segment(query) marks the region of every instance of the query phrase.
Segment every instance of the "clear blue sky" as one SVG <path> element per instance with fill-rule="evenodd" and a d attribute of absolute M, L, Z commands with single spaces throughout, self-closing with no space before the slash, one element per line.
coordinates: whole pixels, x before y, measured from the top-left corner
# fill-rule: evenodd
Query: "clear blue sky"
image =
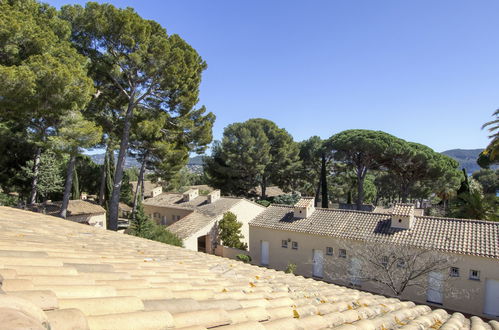
<path fill-rule="evenodd" d="M 325 138 L 345 129 L 358 128 L 382 130 L 408 140 L 425 144 L 439 151 L 456 148 L 468 149 L 485 147 L 488 143 L 487 132 L 480 129 L 483 123 L 492 119 L 491 115 L 499 105 L 499 1 L 495 0 L 363 0 L 296 1 L 292 0 L 254 1 L 215 0 L 137 1 L 109 1 L 119 7 L 132 6 L 143 17 L 158 21 L 171 33 L 179 34 L 197 50 L 208 64 L 202 81 L 200 102 L 217 115 L 214 131 L 214 139 L 220 139 L 226 125 L 256 117 L 271 119 L 292 134 L 297 142 L 316 134 Z M 57 7 L 67 3 L 86 3 L 72 0 L 52 0 L 47 2 Z"/>

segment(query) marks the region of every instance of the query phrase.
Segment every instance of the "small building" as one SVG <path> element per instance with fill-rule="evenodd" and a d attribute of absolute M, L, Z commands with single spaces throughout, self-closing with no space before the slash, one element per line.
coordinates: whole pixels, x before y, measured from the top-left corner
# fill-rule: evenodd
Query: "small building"
<path fill-rule="evenodd" d="M 297 265 L 296 274 L 316 278 L 343 285 L 349 285 L 369 291 L 389 295 L 389 291 L 384 291 L 371 282 L 359 281 L 355 274 L 359 272 L 356 253 L 377 245 L 389 248 L 393 247 L 392 252 L 402 248 L 433 252 L 455 262 L 445 275 L 442 271 L 429 273 L 424 289 L 412 287 L 405 290 L 399 298 L 406 299 L 439 307 L 487 317 L 499 317 L 499 222 L 422 216 L 416 215 L 413 204 L 396 204 L 390 213 L 381 213 L 331 209 L 314 208 L 313 198 L 300 200 L 295 206 L 272 205 L 250 222 L 250 251 L 254 263 L 260 265 L 279 270 L 285 270 L 290 263 Z M 333 275 L 339 273 L 344 275 L 342 279 Z"/>
<path fill-rule="evenodd" d="M 159 195 L 163 192 L 161 184 L 159 183 L 154 182 L 150 181 L 144 181 L 144 188 L 143 197 L 146 198 L 150 198 L 155 197 Z M 129 181 L 132 186 L 133 192 L 137 192 L 137 186 L 138 182 L 136 181 Z"/>
<path fill-rule="evenodd" d="M 217 223 L 222 218 L 225 213 L 230 211 L 236 215 L 238 221 L 243 224 L 241 231 L 244 237 L 243 242 L 249 243 L 249 231 L 248 222 L 265 210 L 265 207 L 250 201 L 243 198 L 220 196 L 220 190 L 215 190 L 207 195 L 199 195 L 199 189 L 190 189 L 182 194 L 176 193 L 164 193 L 152 198 L 147 199 L 143 202 L 144 212 L 148 215 L 157 223 L 168 227 L 168 229 L 183 239 L 184 245 L 187 249 L 209 253 L 214 253 L 217 246 L 219 244 Z"/>
<path fill-rule="evenodd" d="M 70 200 L 68 204 L 66 219 L 76 222 L 86 224 L 97 227 L 107 228 L 106 219 L 106 210 L 101 206 L 87 200 Z M 42 203 L 27 207 L 30 211 L 42 213 L 54 216 L 58 216 L 62 202 L 60 201 L 54 202 L 48 201 L 50 202 Z"/>

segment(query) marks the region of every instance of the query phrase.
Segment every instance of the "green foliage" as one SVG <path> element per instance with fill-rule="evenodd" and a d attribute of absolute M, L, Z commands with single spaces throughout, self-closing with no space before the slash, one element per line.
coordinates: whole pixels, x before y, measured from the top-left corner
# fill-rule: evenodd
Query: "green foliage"
<path fill-rule="evenodd" d="M 168 183 L 167 189 L 173 191 L 185 191 L 189 186 L 196 185 L 204 184 L 204 175 L 190 172 L 188 168 L 184 167 L 178 171 Z M 200 192 L 201 196 L 203 194 Z"/>
<path fill-rule="evenodd" d="M 293 263 L 288 263 L 288 264 L 285 270 L 285 273 L 294 274 L 295 274 L 297 267 L 297 265 Z"/>
<path fill-rule="evenodd" d="M 44 199 L 49 199 L 49 197 L 55 193 L 59 193 L 63 191 L 64 178 L 63 177 L 63 169 L 64 163 L 62 159 L 57 156 L 53 151 L 47 151 L 41 154 L 37 189 L 40 196 Z M 33 179 L 33 168 L 34 162 L 30 160 L 22 167 L 21 172 L 24 177 L 28 179 Z"/>
<path fill-rule="evenodd" d="M 242 223 L 237 221 L 237 217 L 234 213 L 230 212 L 226 212 L 223 216 L 223 218 L 218 222 L 219 236 L 222 244 L 225 246 L 238 249 L 245 250 L 247 249 L 247 244 L 240 241 L 244 237 L 241 233 Z"/>
<path fill-rule="evenodd" d="M 236 259 L 245 263 L 249 263 L 253 260 L 252 259 L 250 255 L 242 254 L 238 254 L 237 256 L 236 254 Z"/>
<path fill-rule="evenodd" d="M 132 205 L 133 201 L 133 187 L 130 183 L 130 181 L 128 175 L 128 171 L 125 171 L 123 177 L 122 186 L 121 190 L 120 201 L 128 205 Z"/>
<path fill-rule="evenodd" d="M 499 170 L 486 169 L 482 169 L 472 174 L 472 178 L 476 180 L 482 185 L 484 194 L 495 194 L 499 189 Z"/>
<path fill-rule="evenodd" d="M 181 239 L 176 235 L 171 232 L 164 227 L 156 224 L 145 214 L 139 198 L 139 202 L 137 206 L 137 211 L 134 219 L 130 220 L 131 222 L 129 230 L 127 232 L 132 235 L 156 241 L 163 243 L 182 247 L 183 243 Z"/>
<path fill-rule="evenodd" d="M 239 196 L 248 195 L 251 190 L 257 186 L 262 188 L 262 198 L 265 198 L 265 188 L 272 183 L 288 191 L 293 186 L 294 178 L 300 165 L 298 155 L 299 151 L 298 146 L 287 131 L 278 127 L 271 121 L 263 119 L 251 119 L 245 122 L 231 124 L 225 128 L 222 141 L 213 144 L 211 157 L 206 157 L 204 168 L 209 184 L 214 187 L 222 190 L 223 194 L 231 194 Z"/>
<path fill-rule="evenodd" d="M 495 221 L 499 221 L 498 206 L 499 208 L 499 198 L 490 195 L 484 196 L 477 190 L 472 189 L 468 192 L 464 192 L 458 196 L 451 206 L 451 211 L 450 215 L 454 217 L 461 218 L 485 220 Z"/>
<path fill-rule="evenodd" d="M 15 197 L 0 191 L 0 206 L 8 206 L 15 207 L 17 204 L 17 198 Z"/>
<path fill-rule="evenodd" d="M 355 129 L 357 130 L 349 130 L 341 132 L 331 137 L 327 142 L 331 149 L 336 151 L 334 155 L 335 159 L 352 167 L 357 177 L 357 207 L 359 210 L 364 201 L 365 196 L 364 189 L 364 181 L 368 171 L 380 168 L 387 159 L 391 149 L 400 144 L 400 140 L 393 136 L 384 132 L 367 130 Z"/>
<path fill-rule="evenodd" d="M 491 132 L 490 138 L 492 139 L 488 146 L 486 148 L 480 155 L 477 162 L 481 167 L 488 168 L 490 165 L 499 163 L 499 108 L 494 113 L 495 119 L 484 124 L 482 128 L 488 127 L 489 132 Z"/>
<path fill-rule="evenodd" d="M 97 117 L 104 118 L 109 115 L 117 120 L 106 121 L 120 128 L 120 145 L 114 178 L 112 195 L 109 201 L 109 228 L 113 230 L 117 229 L 118 206 L 125 158 L 128 151 L 132 126 L 137 120 L 166 119 L 160 130 L 152 130 L 153 134 L 167 132 L 161 136 L 164 143 L 160 147 L 159 164 L 166 164 L 165 157 L 172 159 L 189 150 L 202 151 L 211 140 L 211 128 L 214 118 L 213 114 L 207 114 L 204 107 L 194 108 L 198 101 L 202 70 L 206 69 L 206 64 L 195 50 L 177 35 L 168 35 L 165 29 L 156 22 L 142 18 L 130 7 L 123 9 L 117 8 L 112 5 L 89 2 L 84 6 L 63 6 L 60 15 L 72 25 L 71 39 L 79 51 L 89 57 L 91 64 L 91 74 L 103 95 L 102 109 L 114 109 L 115 111 L 97 111 Z M 149 150 L 149 147 L 140 147 L 142 151 Z"/>
<path fill-rule="evenodd" d="M 273 198 L 273 203 L 276 204 L 293 205 L 301 198 L 301 194 L 297 193 L 292 193 L 294 194 L 290 194 L 280 195 Z"/>
<path fill-rule="evenodd" d="M 271 202 L 267 200 L 258 200 L 255 202 L 265 207 L 267 207 L 271 205 Z"/>
<path fill-rule="evenodd" d="M 75 169 L 78 174 L 78 179 L 81 192 L 85 192 L 89 194 L 93 194 L 97 195 L 99 191 L 101 176 L 101 166 L 94 163 L 89 156 L 85 155 L 79 155 L 76 160 Z"/>

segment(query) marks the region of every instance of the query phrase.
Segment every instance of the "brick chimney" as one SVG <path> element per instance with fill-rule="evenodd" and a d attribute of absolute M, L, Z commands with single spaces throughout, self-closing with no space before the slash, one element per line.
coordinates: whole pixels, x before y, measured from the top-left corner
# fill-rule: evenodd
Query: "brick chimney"
<path fill-rule="evenodd" d="M 312 197 L 302 197 L 294 206 L 294 217 L 297 218 L 306 218 L 310 216 L 315 210 L 314 202 L 314 198 Z"/>
<path fill-rule="evenodd" d="M 186 202 L 192 201 L 194 199 L 199 196 L 199 190 L 197 189 L 190 189 L 183 193 L 183 201 Z"/>
<path fill-rule="evenodd" d="M 391 228 L 408 229 L 412 229 L 414 222 L 414 211 L 415 207 L 414 204 L 407 204 L 397 203 L 394 207 L 391 216 Z"/>

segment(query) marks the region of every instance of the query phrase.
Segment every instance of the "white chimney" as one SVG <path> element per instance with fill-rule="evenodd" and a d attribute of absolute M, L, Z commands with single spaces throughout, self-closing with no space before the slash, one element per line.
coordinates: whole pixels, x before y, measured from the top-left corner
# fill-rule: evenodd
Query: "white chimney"
<path fill-rule="evenodd" d="M 207 203 L 210 204 L 214 202 L 219 199 L 221 194 L 220 189 L 219 191 L 218 189 L 213 191 L 207 195 Z"/>
<path fill-rule="evenodd" d="M 297 218 L 306 218 L 310 216 L 315 210 L 314 202 L 314 198 L 312 197 L 302 197 L 294 206 L 294 217 Z"/>
<path fill-rule="evenodd" d="M 394 207 L 391 216 L 391 228 L 408 229 L 412 229 L 414 222 L 414 211 L 415 207 L 414 204 L 407 204 L 397 203 Z"/>
<path fill-rule="evenodd" d="M 194 199 L 199 196 L 199 190 L 197 189 L 189 189 L 189 190 L 183 193 L 183 201 L 186 202 L 192 201 Z"/>

